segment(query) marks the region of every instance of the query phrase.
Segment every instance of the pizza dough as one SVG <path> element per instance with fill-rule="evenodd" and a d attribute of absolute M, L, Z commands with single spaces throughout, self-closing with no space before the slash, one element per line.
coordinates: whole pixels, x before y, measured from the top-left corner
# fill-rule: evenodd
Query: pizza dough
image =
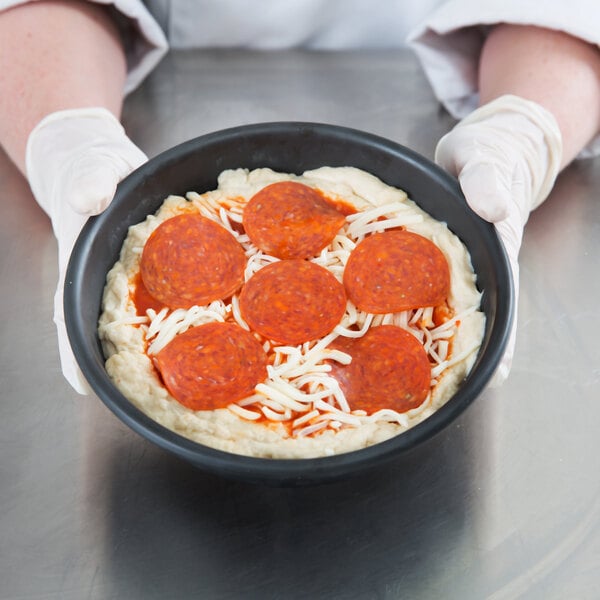
<path fill-rule="evenodd" d="M 481 343 L 485 321 L 468 251 L 456 236 L 418 207 L 405 193 L 356 168 L 319 168 L 298 176 L 265 169 L 224 171 L 214 191 L 168 197 L 157 213 L 130 228 L 118 261 L 107 275 L 99 332 L 106 358 L 106 370 L 122 393 L 148 416 L 182 436 L 211 447 L 243 455 L 273 458 L 300 458 L 324 456 L 360 449 L 402 433 L 429 416 L 452 396 L 472 366 Z"/>

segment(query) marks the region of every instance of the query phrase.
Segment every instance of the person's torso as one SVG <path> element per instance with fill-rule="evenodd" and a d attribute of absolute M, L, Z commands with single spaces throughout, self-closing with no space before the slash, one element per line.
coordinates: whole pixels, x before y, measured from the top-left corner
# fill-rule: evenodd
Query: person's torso
<path fill-rule="evenodd" d="M 440 4 L 440 0 L 193 0 L 147 0 L 146 5 L 161 25 L 172 48 L 211 47 L 242 47 L 264 49 L 299 47 L 320 49 L 379 48 L 403 46 L 408 32 Z"/>

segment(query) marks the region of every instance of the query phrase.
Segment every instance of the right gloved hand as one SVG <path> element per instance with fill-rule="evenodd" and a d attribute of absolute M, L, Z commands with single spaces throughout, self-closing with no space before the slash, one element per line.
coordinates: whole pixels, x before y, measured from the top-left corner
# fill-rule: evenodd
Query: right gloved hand
<path fill-rule="evenodd" d="M 549 194 L 560 168 L 562 153 L 562 137 L 555 117 L 537 103 L 507 94 L 479 108 L 460 122 L 440 140 L 436 149 L 435 159 L 444 169 L 457 176 L 466 199 L 471 208 L 484 219 L 494 224 L 507 252 L 512 272 L 515 292 L 515 316 L 507 347 L 491 384 L 498 386 L 507 378 L 511 368 L 516 336 L 516 308 L 519 290 L 519 271 L 518 256 L 524 228 L 531 211 L 541 204 Z"/>
<path fill-rule="evenodd" d="M 54 299 L 54 319 L 57 329 L 62 374 L 79 394 L 88 394 L 89 388 L 81 373 L 70 346 L 65 325 L 63 307 L 63 291 L 66 269 L 73 246 L 88 217 L 102 212 L 112 201 L 118 182 L 146 161 L 147 157 L 127 136 L 122 126 L 113 114 L 103 108 L 87 108 L 61 111 L 48 115 L 33 130 L 28 139 L 26 154 L 26 174 L 36 200 L 50 217 L 58 246 L 59 279 Z"/>

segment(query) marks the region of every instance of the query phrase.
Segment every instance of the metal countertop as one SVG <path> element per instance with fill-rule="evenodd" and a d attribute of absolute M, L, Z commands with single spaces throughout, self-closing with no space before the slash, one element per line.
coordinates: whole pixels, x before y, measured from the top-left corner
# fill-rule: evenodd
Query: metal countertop
<path fill-rule="evenodd" d="M 589 600 L 600 598 L 600 332 L 598 301 L 600 297 L 600 161 L 579 161 L 562 174 L 550 198 L 529 219 L 521 255 L 521 288 L 516 355 L 510 378 L 501 389 L 488 389 L 462 417 L 428 444 L 374 472 L 325 486 L 296 489 L 262 487 L 223 479 L 198 470 L 148 443 L 121 424 L 95 396 L 80 397 L 62 380 L 52 318 L 52 301 L 57 274 L 56 246 L 48 219 L 32 198 L 27 185 L 5 156 L 0 154 L 0 259 L 2 282 L 0 335 L 0 599 L 29 600 L 238 598 L 431 599 L 532 598 Z M 437 104 L 413 56 L 407 52 L 343 53 L 173 52 L 125 103 L 124 122 L 133 140 L 150 156 L 192 137 L 226 127 L 261 121 L 297 120 L 335 123 L 383 135 L 432 158 L 436 142 L 453 124 Z"/>

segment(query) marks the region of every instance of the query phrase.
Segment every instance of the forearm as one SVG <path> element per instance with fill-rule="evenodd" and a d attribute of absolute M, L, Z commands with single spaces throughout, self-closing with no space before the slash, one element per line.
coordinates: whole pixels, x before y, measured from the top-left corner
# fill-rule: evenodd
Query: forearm
<path fill-rule="evenodd" d="M 105 107 L 116 115 L 120 115 L 126 70 L 126 63 L 118 32 L 103 6 L 86 2 L 68 2 L 39 0 L 0 13 L 0 129 L 0 143 L 21 171 L 25 173 L 25 149 L 29 133 L 43 117 L 58 110 L 97 106 Z"/>
<path fill-rule="evenodd" d="M 595 46 L 561 32 L 525 26 L 499 25 L 488 36 L 481 56 L 479 76 L 480 102 L 484 104 L 504 94 L 513 94 L 536 102 L 548 110 L 555 116 L 563 138 L 562 166 L 567 165 L 600 130 L 600 50 Z"/>

